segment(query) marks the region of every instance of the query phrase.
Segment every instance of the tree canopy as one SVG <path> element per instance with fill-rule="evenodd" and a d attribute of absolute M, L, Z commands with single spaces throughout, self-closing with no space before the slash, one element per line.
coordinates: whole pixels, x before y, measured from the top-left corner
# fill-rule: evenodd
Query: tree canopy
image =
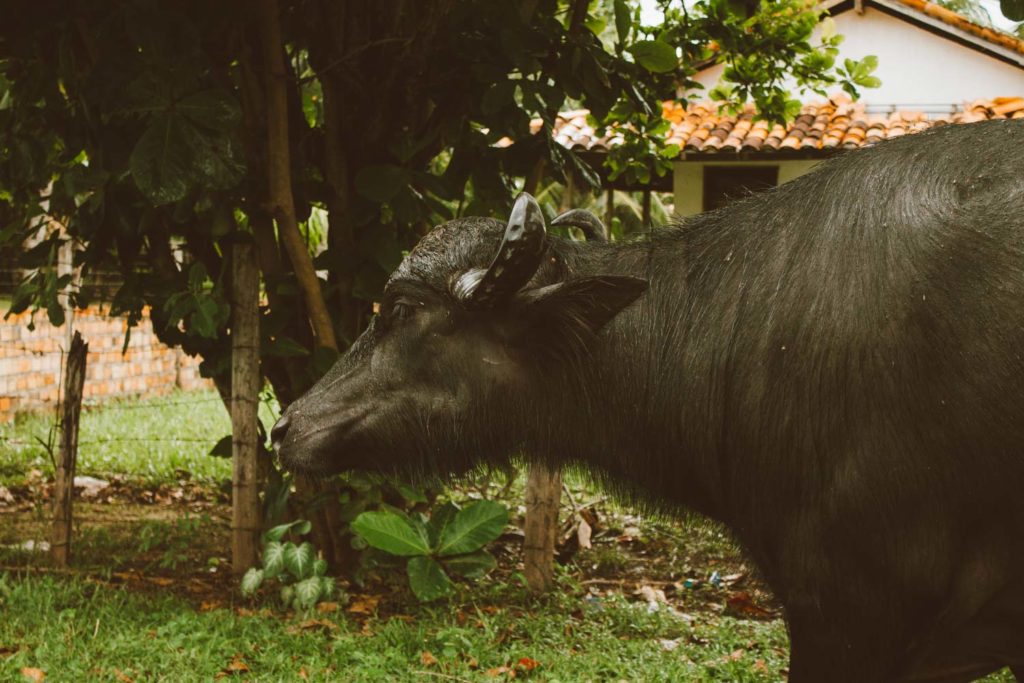
<path fill-rule="evenodd" d="M 865 63 L 835 64 L 839 35 L 810 41 L 821 14 L 807 1 L 702 0 L 692 5 L 663 2 L 664 23 L 644 26 L 638 4 L 624 0 L 533 0 L 517 4 L 469 0 L 334 2 L 327 0 L 262 0 L 258 3 L 136 0 L 119 4 L 50 1 L 21 5 L 9 14 L 0 45 L 0 210 L 3 220 L 0 245 L 30 269 L 14 298 L 12 311 L 36 306 L 58 322 L 63 314 L 56 297 L 70 282 L 54 268 L 59 244 L 72 240 L 87 283 L 70 294 L 74 306 L 90 302 L 89 270 L 116 267 L 124 281 L 113 299 L 113 311 L 138 321 L 147 309 L 162 340 L 202 355 L 208 376 L 223 378 L 229 347 L 221 341 L 229 320 L 226 244 L 252 238 L 257 246 L 265 290 L 261 348 L 264 371 L 284 402 L 303 390 L 358 333 L 388 273 L 414 241 L 433 225 L 460 215 L 504 213 L 519 179 L 544 176 L 597 185 L 599 173 L 552 139 L 551 127 L 560 109 L 587 106 L 598 125 L 614 125 L 626 133 L 626 143 L 608 158 L 608 172 L 638 181 L 666 171 L 677 150 L 665 147 L 659 101 L 697 93 L 693 70 L 714 60 L 724 61 L 730 86 L 715 94 L 740 102 L 751 98 L 770 117 L 793 116 L 799 103 L 782 85 L 788 74 L 813 90 L 873 84 Z"/>

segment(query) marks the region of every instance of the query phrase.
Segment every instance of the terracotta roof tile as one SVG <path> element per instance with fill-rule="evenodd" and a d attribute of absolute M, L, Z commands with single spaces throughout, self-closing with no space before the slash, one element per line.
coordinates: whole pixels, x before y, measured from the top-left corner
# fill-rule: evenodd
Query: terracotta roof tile
<path fill-rule="evenodd" d="M 835 95 L 830 100 L 806 103 L 797 118 L 786 126 L 771 124 L 757 117 L 755 109 L 748 105 L 737 115 L 725 113 L 719 103 L 699 102 L 686 105 L 672 101 L 663 103 L 663 114 L 672 124 L 665 140 L 690 153 L 748 153 L 767 154 L 777 151 L 815 152 L 819 150 L 859 148 L 886 139 L 919 132 L 943 123 L 963 123 L 998 118 L 1024 118 L 1024 97 L 1006 97 L 970 102 L 946 112 L 930 115 L 920 111 L 894 110 L 884 114 L 868 113 L 868 106 L 861 102 L 854 103 L 844 95 Z M 621 142 L 621 137 L 612 130 L 595 131 L 587 121 L 587 111 L 579 110 L 558 115 L 555 128 L 555 139 L 567 147 L 585 150 L 606 149 Z M 535 121 L 535 128 L 539 131 L 540 123 Z"/>

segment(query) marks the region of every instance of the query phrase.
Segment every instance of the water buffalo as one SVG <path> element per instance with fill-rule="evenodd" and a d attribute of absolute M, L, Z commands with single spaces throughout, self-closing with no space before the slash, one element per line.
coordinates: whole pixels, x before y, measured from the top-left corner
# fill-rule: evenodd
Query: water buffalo
<path fill-rule="evenodd" d="M 997 121 L 942 127 L 843 155 L 780 187 L 624 243 L 578 243 L 546 236 L 542 214 L 532 198 L 520 197 L 507 223 L 485 218 L 458 219 L 435 228 L 404 260 L 387 284 L 380 313 L 346 355 L 310 392 L 290 406 L 273 432 L 282 463 L 295 470 L 326 474 L 351 468 L 454 473 L 521 453 L 552 464 L 583 465 L 627 495 L 703 513 L 730 528 L 784 605 L 791 639 L 790 682 L 970 681 L 1009 664 L 1024 681 L 1024 122 Z"/>

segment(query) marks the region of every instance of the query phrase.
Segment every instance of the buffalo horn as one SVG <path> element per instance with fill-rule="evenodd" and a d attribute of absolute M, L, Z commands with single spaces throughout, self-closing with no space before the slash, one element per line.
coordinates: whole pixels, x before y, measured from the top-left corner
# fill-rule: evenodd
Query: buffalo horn
<path fill-rule="evenodd" d="M 506 300 L 521 289 L 537 271 L 544 253 L 546 229 L 542 211 L 535 198 L 524 192 L 517 199 L 512 210 L 503 239 L 494 258 L 486 271 L 478 269 L 464 273 L 454 287 L 455 294 L 467 307 L 480 309 L 494 306 Z"/>
<path fill-rule="evenodd" d="M 573 209 L 561 214 L 552 221 L 552 226 L 567 226 L 579 228 L 587 241 L 608 242 L 608 230 L 599 218 L 585 209 Z"/>

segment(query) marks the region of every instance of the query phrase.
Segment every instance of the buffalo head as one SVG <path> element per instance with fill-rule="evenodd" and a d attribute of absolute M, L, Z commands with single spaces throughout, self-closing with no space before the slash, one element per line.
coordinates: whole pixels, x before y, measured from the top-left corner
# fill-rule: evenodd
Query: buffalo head
<path fill-rule="evenodd" d="M 300 472 L 327 474 L 351 468 L 439 473 L 463 472 L 481 460 L 497 461 L 512 455 L 527 439 L 553 388 L 552 363 L 584 360 L 602 327 L 646 289 L 646 281 L 622 275 L 592 274 L 568 262 L 562 252 L 585 249 L 547 236 L 541 207 L 525 193 L 517 199 L 507 225 L 493 219 L 469 218 L 445 223 L 428 234 L 404 260 L 387 282 L 379 314 L 337 364 L 309 392 L 290 405 L 273 430 L 272 438 L 283 465 Z"/>

